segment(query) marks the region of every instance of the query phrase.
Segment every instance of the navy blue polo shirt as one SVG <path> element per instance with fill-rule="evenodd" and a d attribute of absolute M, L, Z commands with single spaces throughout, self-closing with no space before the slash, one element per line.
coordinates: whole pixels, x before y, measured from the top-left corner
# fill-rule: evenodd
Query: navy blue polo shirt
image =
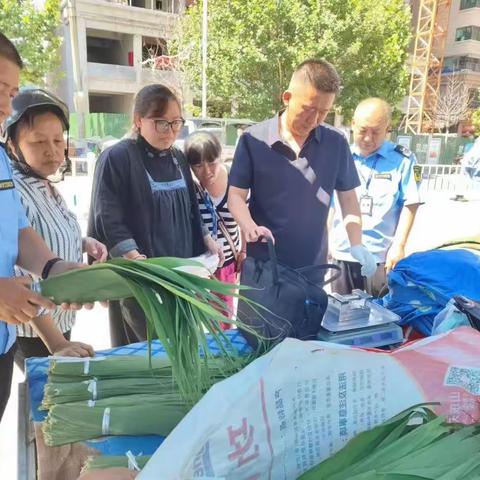
<path fill-rule="evenodd" d="M 236 149 L 229 180 L 232 186 L 250 190 L 249 210 L 256 225 L 268 227 L 275 237 L 277 256 L 280 262 L 295 268 L 322 263 L 321 250 L 329 208 L 334 190 L 343 191 L 353 190 L 360 184 L 348 143 L 342 133 L 327 125 L 321 125 L 312 131 L 297 157 L 294 151 L 280 138 L 278 126 L 279 118 L 278 115 L 272 118 L 247 129 L 241 137 Z M 267 259 L 266 245 L 258 242 L 247 244 L 247 255 L 260 259 Z"/>

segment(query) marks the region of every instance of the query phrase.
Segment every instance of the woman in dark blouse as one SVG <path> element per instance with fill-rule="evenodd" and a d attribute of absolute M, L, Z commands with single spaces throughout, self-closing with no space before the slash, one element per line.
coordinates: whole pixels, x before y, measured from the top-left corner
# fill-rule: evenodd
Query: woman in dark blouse
<path fill-rule="evenodd" d="M 89 234 L 107 245 L 111 256 L 135 259 L 164 256 L 187 258 L 199 255 L 207 251 L 218 255 L 223 264 L 223 250 L 213 239 L 201 220 L 193 182 L 189 166 L 182 152 L 172 146 L 184 124 L 179 101 L 173 92 L 163 85 L 147 85 L 139 91 L 135 99 L 132 138 L 125 139 L 103 152 L 98 160 L 95 173 L 89 222 Z M 127 299 L 120 302 L 123 322 L 116 321 L 110 328 L 125 330 L 121 332 L 112 332 L 112 338 L 123 337 L 124 342 L 118 341 L 114 343 L 129 343 L 146 340 L 146 324 L 144 314 L 135 300 Z"/>

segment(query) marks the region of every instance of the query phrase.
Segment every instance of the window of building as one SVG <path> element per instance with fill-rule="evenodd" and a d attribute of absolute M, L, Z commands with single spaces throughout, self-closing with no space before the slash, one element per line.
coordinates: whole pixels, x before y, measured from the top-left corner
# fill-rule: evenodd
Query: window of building
<path fill-rule="evenodd" d="M 87 35 L 87 61 L 106 64 L 122 64 L 127 62 L 121 62 L 117 55 L 121 50 L 121 44 L 119 39 L 113 38 L 100 38 Z"/>
<path fill-rule="evenodd" d="M 480 0 L 461 0 L 460 6 L 460 10 L 463 10 L 473 8 L 480 8 Z"/>
<path fill-rule="evenodd" d="M 133 102 L 133 95 L 120 93 L 118 94 L 100 94 L 91 92 L 89 95 L 89 109 L 90 113 L 130 113 Z"/>
<path fill-rule="evenodd" d="M 480 59 L 476 58 L 468 57 L 461 57 L 462 61 L 461 66 L 464 69 L 474 71 L 476 72 L 480 72 Z"/>
<path fill-rule="evenodd" d="M 457 28 L 455 36 L 455 41 L 459 41 L 472 40 L 480 41 L 480 27 L 474 26 L 467 26 L 465 27 Z"/>
<path fill-rule="evenodd" d="M 472 57 L 464 56 L 457 56 L 453 57 L 445 57 L 443 64 L 443 72 L 445 73 L 463 70 L 467 70 L 476 72 L 480 72 L 480 59 Z"/>
<path fill-rule="evenodd" d="M 133 35 L 129 34 L 124 34 L 87 28 L 86 32 L 87 56 L 87 61 L 95 63 L 128 66 L 133 66 L 134 62 L 133 55 Z"/>

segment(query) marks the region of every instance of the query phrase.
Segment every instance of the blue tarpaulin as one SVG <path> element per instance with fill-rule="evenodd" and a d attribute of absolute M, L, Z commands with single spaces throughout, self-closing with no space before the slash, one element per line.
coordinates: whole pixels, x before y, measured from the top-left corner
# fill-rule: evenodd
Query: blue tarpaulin
<path fill-rule="evenodd" d="M 431 335 L 434 318 L 446 305 L 451 298 L 456 295 L 462 295 L 475 300 L 480 300 L 480 254 L 464 249 L 453 250 L 433 250 L 415 253 L 405 258 L 398 263 L 388 276 L 389 293 L 378 302 L 400 316 L 402 325 L 409 325 L 425 335 Z"/>

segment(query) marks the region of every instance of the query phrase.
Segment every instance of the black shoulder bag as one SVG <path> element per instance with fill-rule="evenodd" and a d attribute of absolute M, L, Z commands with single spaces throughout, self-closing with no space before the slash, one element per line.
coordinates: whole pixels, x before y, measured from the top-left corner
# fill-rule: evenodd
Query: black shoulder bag
<path fill-rule="evenodd" d="M 310 266 L 294 269 L 278 262 L 272 240 L 267 238 L 268 245 L 269 259 L 265 261 L 247 257 L 242 265 L 241 284 L 252 288 L 241 291 L 244 297 L 262 306 L 257 308 L 240 300 L 238 307 L 238 318 L 255 331 L 261 338 L 243 329 L 242 333 L 253 348 L 267 348 L 289 337 L 305 340 L 316 339 L 328 302 L 327 295 L 322 287 L 336 279 L 340 274 L 340 268 L 332 264 L 326 264 L 315 266 Z M 330 269 L 337 270 L 328 280 L 324 280 L 325 271 Z"/>

